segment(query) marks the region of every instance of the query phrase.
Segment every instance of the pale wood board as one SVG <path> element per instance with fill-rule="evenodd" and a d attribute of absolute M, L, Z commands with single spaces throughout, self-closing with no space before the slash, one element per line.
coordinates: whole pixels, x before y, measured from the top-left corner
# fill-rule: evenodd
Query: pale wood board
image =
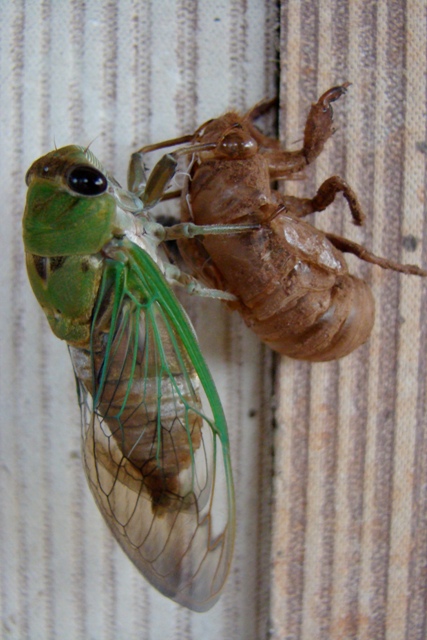
<path fill-rule="evenodd" d="M 277 640 L 426 639 L 426 471 L 426 283 L 415 277 L 406 277 L 365 266 L 353 258 L 349 263 L 372 284 L 377 308 L 376 324 L 369 343 L 338 363 L 308 365 L 284 359 L 281 364 L 277 392 L 279 403 L 275 444 L 275 494 L 272 557 L 272 637 Z M 353 83 L 346 98 L 335 105 L 337 132 L 313 170 L 307 170 L 307 181 L 285 185 L 295 194 L 311 195 L 326 177 L 337 173 L 345 178 L 359 195 L 367 216 L 366 228 L 358 230 L 351 223 L 348 208 L 341 198 L 329 211 L 316 216 L 320 227 L 348 236 L 381 254 L 404 262 L 426 264 L 425 157 L 426 123 L 426 2 L 409 1 L 296 2 L 281 2 L 281 133 L 287 145 L 300 138 L 308 106 L 328 87 L 347 80 Z"/>
<path fill-rule="evenodd" d="M 328 175 L 343 175 L 359 195 L 368 217 L 365 229 L 354 228 L 343 200 L 316 218 L 320 227 L 347 235 L 386 257 L 426 265 L 425 189 L 426 135 L 426 3 L 422 1 L 283 1 L 279 9 L 273 1 L 71 1 L 17 1 L 0 3 L 1 260 L 0 487 L 0 556 L 2 637 L 14 639 L 195 638 L 305 640 L 426 639 L 427 487 L 426 422 L 426 284 L 417 278 L 396 275 L 349 260 L 353 268 L 373 285 L 378 315 L 370 343 L 338 363 L 312 365 L 275 358 L 277 382 L 273 398 L 273 355 L 217 302 L 184 298 L 223 401 L 229 424 L 238 501 L 236 554 L 227 586 L 218 605 L 209 614 L 192 614 L 158 595 L 135 570 L 109 535 L 88 491 L 81 466 L 79 417 L 70 362 L 64 345 L 53 337 L 26 280 L 20 226 L 25 197 L 24 174 L 33 160 L 56 145 L 87 143 L 123 183 L 130 153 L 140 145 L 186 133 L 230 107 L 243 110 L 276 91 L 275 73 L 280 63 L 280 133 L 288 148 L 298 146 L 309 106 L 326 88 L 349 79 L 354 85 L 335 107 L 337 132 L 304 182 L 286 184 L 287 191 L 310 196 Z M 277 406 L 272 479 L 272 404 Z"/>
<path fill-rule="evenodd" d="M 269 503 L 258 490 L 264 483 L 271 489 L 270 476 L 265 474 L 259 444 L 271 423 L 271 356 L 241 324 L 216 301 L 188 299 L 184 303 L 194 320 L 203 350 L 222 396 L 230 428 L 238 509 L 238 532 L 234 561 L 225 592 L 216 608 L 205 614 L 194 614 L 159 595 L 132 566 L 108 532 L 87 489 L 81 464 L 79 416 L 71 365 L 66 348 L 51 333 L 26 280 L 20 224 L 25 200 L 25 174 L 31 162 L 57 145 L 92 143 L 91 149 L 124 184 L 130 153 L 142 145 L 189 133 L 203 121 L 232 107 L 243 110 L 267 95 L 274 95 L 278 12 L 275 2 L 141 1 L 14 1 L 0 4 L 1 180 L 1 378 L 0 602 L 2 621 L 1 638 L 68 639 L 258 638 L 266 635 L 268 608 L 269 552 L 263 546 L 268 537 Z"/>

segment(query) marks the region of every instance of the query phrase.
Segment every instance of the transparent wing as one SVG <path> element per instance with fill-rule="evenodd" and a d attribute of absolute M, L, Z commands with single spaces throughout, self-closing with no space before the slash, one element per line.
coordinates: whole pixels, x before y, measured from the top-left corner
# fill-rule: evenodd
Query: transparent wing
<path fill-rule="evenodd" d="M 234 543 L 234 498 L 226 426 L 218 396 L 184 312 L 151 259 L 137 247 L 126 244 L 127 264 L 115 263 L 104 276 L 93 329 L 91 352 L 69 347 L 78 383 L 82 416 L 84 465 L 91 490 L 106 521 L 125 552 L 144 575 L 159 591 L 181 604 L 197 611 L 207 610 L 216 602 L 229 571 Z"/>

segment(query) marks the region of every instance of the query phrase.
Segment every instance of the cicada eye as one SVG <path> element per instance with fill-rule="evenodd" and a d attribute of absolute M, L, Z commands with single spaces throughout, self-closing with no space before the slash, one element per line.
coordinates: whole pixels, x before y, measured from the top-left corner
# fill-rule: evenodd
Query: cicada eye
<path fill-rule="evenodd" d="M 256 154 L 258 147 L 256 141 L 238 125 L 235 125 L 225 134 L 217 145 L 216 154 L 220 157 L 231 159 L 243 159 L 248 158 Z"/>
<path fill-rule="evenodd" d="M 67 178 L 67 183 L 70 189 L 81 195 L 88 196 L 96 196 L 101 194 L 106 191 L 108 184 L 106 177 L 96 168 L 85 165 L 76 166 L 69 171 Z"/>

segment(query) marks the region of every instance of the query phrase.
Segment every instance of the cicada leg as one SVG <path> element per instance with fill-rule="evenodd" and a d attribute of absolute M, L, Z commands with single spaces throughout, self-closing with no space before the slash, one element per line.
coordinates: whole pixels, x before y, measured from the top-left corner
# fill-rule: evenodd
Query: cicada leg
<path fill-rule="evenodd" d="M 182 271 L 174 265 L 168 264 L 165 268 L 164 274 L 169 284 L 183 286 L 188 294 L 234 302 L 237 300 L 236 296 L 229 292 L 205 286 L 194 277 Z"/>
<path fill-rule="evenodd" d="M 334 200 L 336 195 L 341 192 L 348 203 L 354 224 L 359 226 L 363 224 L 366 217 L 355 193 L 347 183 L 343 179 L 338 176 L 333 176 L 324 181 L 313 198 L 300 198 L 292 196 L 282 195 L 280 197 L 287 210 L 295 216 L 299 218 L 317 212 L 325 210 Z"/>
<path fill-rule="evenodd" d="M 196 144 L 183 147 L 173 152 L 163 155 L 151 171 L 147 180 L 144 167 L 144 158 L 146 154 L 165 147 L 187 142 L 191 141 L 192 136 L 182 136 L 184 137 L 174 139 L 156 144 L 146 146 L 132 154 L 128 172 L 128 188 L 140 198 L 143 204 L 145 210 L 151 209 L 159 202 L 163 199 L 169 186 L 176 173 L 177 166 L 179 157 L 193 153 L 214 149 L 216 145 L 212 143 L 200 144 Z"/>
<path fill-rule="evenodd" d="M 388 269 L 407 274 L 422 276 L 427 276 L 427 272 L 416 265 L 403 264 L 378 256 L 374 254 L 361 245 L 343 237 L 329 233 L 325 234 L 328 239 L 336 248 L 345 253 L 350 253 L 362 260 L 379 266 L 385 269 Z"/>
<path fill-rule="evenodd" d="M 264 99 L 253 106 L 244 116 L 245 125 L 248 129 L 251 135 L 262 148 L 267 149 L 280 150 L 280 142 L 277 138 L 273 138 L 263 133 L 252 123 L 257 119 L 279 103 L 277 98 L 272 99 Z"/>
<path fill-rule="evenodd" d="M 260 228 L 260 224 L 222 225 L 209 225 L 201 226 L 191 223 L 178 223 L 168 227 L 153 223 L 156 227 L 155 234 L 159 242 L 166 242 L 171 240 L 190 239 L 200 236 L 219 235 L 233 235 L 250 232 Z M 165 268 L 165 276 L 169 284 L 183 286 L 189 294 L 196 295 L 229 301 L 236 301 L 236 297 L 232 294 L 226 291 L 205 286 L 194 277 L 183 271 L 174 265 L 168 264 Z"/>
<path fill-rule="evenodd" d="M 191 141 L 192 137 L 193 136 L 187 135 L 178 138 L 166 140 L 159 143 L 144 146 L 139 150 L 132 154 L 128 170 L 128 177 L 127 181 L 129 190 L 134 193 L 140 196 L 146 191 L 147 180 L 144 165 L 144 156 L 149 153 L 159 149 L 175 146 L 186 143 Z"/>
<path fill-rule="evenodd" d="M 164 241 L 184 239 L 190 239 L 198 236 L 221 235 L 235 235 L 260 229 L 260 224 L 246 224 L 202 225 L 197 225 L 193 223 L 178 223 L 169 227 L 163 227 L 164 235 Z"/>
<path fill-rule="evenodd" d="M 304 133 L 304 141 L 302 149 L 294 151 L 289 151 L 282 149 L 269 149 L 263 154 L 268 163 L 271 178 L 289 177 L 304 170 L 306 166 L 314 161 L 322 151 L 326 142 L 334 134 L 333 121 L 333 112 L 331 104 L 345 94 L 350 83 L 347 82 L 340 86 L 334 87 L 325 92 L 311 108 L 306 123 Z"/>

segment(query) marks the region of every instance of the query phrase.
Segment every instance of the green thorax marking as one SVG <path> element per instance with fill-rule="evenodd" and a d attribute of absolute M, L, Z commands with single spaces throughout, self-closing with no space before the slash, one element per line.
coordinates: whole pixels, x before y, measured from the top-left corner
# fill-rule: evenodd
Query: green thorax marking
<path fill-rule="evenodd" d="M 33 291 L 47 318 L 52 330 L 57 337 L 73 344 L 83 346 L 89 343 L 92 312 L 97 297 L 99 285 L 103 269 L 103 261 L 101 256 L 68 256 L 59 262 L 54 258 L 39 258 L 27 252 L 26 260 L 28 275 Z"/>

